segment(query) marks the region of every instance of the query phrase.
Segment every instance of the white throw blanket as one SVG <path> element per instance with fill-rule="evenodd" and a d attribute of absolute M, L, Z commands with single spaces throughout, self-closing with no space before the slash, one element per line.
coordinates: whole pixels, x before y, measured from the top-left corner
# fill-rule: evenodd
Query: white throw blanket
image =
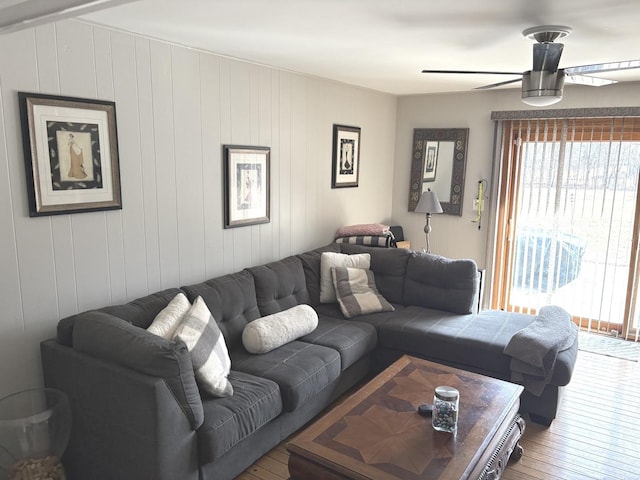
<path fill-rule="evenodd" d="M 541 308 L 539 313 L 531 324 L 514 334 L 504 349 L 504 353 L 511 356 L 511 380 L 521 384 L 529 391 L 535 395 L 540 396 L 551 378 L 558 353 L 569 348 L 576 340 L 578 328 L 573 322 L 570 314 L 560 307 L 556 306 L 546 306 Z"/>

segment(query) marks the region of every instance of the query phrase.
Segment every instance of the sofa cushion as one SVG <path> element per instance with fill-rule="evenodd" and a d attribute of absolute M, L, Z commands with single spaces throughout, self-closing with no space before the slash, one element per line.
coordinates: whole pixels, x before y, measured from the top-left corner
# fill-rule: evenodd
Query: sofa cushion
<path fill-rule="evenodd" d="M 330 244 L 298 255 L 298 257 L 301 261 L 306 279 L 307 290 L 309 294 L 309 304 L 315 307 L 320 304 L 320 292 L 321 272 L 320 268 L 321 254 L 326 251 L 338 253 L 340 252 L 340 246 L 334 242 Z"/>
<path fill-rule="evenodd" d="M 181 290 L 174 288 L 170 288 L 134 300 L 125 304 L 105 307 L 97 310 L 122 319 L 136 326 L 146 329 L 161 310 L 165 308 L 168 304 Z M 77 320 L 83 318 L 86 312 L 64 318 L 60 320 L 57 326 L 57 338 L 60 343 L 67 346 L 73 346 L 73 329 Z"/>
<path fill-rule="evenodd" d="M 344 316 L 341 311 L 338 303 L 331 303 L 329 304 L 318 304 L 313 307 L 316 311 L 318 313 L 319 317 L 324 316 L 344 320 Z"/>
<path fill-rule="evenodd" d="M 406 269 L 408 260 L 412 253 L 408 250 L 393 248 L 383 248 L 369 247 L 357 245 L 341 244 L 342 252 L 350 254 L 367 253 L 371 254 L 371 261 L 370 268 L 375 274 L 377 288 L 380 293 L 385 299 L 394 304 L 398 303 L 403 304 L 403 299 Z"/>
<path fill-rule="evenodd" d="M 234 392 L 233 397 L 203 399 L 204 419 L 203 425 L 197 431 L 198 437 L 199 459 L 201 464 L 210 463 L 247 437 L 278 416 L 282 411 L 282 401 L 278 384 L 267 379 L 232 370 L 229 376 Z"/>
<path fill-rule="evenodd" d="M 396 314 L 406 308 L 402 305 L 398 304 L 393 304 L 394 308 L 394 311 L 386 312 L 380 312 L 364 315 L 357 317 L 356 321 L 368 324 L 374 327 L 379 334 L 381 326 L 388 322 L 392 322 L 395 317 L 396 319 Z"/>
<path fill-rule="evenodd" d="M 337 302 L 337 299 L 331 269 L 333 267 L 347 267 L 369 269 L 371 258 L 370 254 L 366 253 L 350 255 L 339 253 L 327 252 L 323 252 L 321 256 L 321 269 L 320 300 L 321 303 L 332 303 Z"/>
<path fill-rule="evenodd" d="M 172 339 L 176 329 L 180 324 L 183 317 L 191 307 L 190 303 L 183 292 L 178 293 L 164 309 L 160 311 L 151 324 L 147 329 L 149 332 L 167 339 Z"/>
<path fill-rule="evenodd" d="M 219 397 L 233 396 L 233 388 L 227 377 L 230 371 L 231 363 L 224 338 L 216 322 L 201 297 L 197 297 L 189 311 L 184 316 L 180 324 L 176 329 L 174 338 L 182 341 L 186 344 L 191 356 L 193 366 L 198 383 L 206 393 Z"/>
<path fill-rule="evenodd" d="M 402 303 L 406 305 L 414 305 L 461 314 L 468 314 L 476 310 L 479 285 L 479 276 L 476 263 L 472 260 L 456 260 L 426 253 L 422 254 L 413 254 L 408 260 L 405 285 L 405 291 Z"/>
<path fill-rule="evenodd" d="M 392 304 L 395 310 L 392 312 L 381 312 L 363 315 L 355 319 L 359 322 L 366 323 L 374 327 L 377 331 L 381 325 L 385 323 L 390 319 L 394 318 L 396 312 L 405 308 L 405 306 L 400 304 Z M 340 309 L 339 304 L 335 303 L 336 304 L 321 304 L 314 307 L 319 316 L 320 320 L 324 317 L 342 320 L 344 320 L 344 316 Z M 341 323 L 349 323 L 344 321 Z"/>
<path fill-rule="evenodd" d="M 263 354 L 294 340 L 313 331 L 318 326 L 318 315 L 309 305 L 298 305 L 289 309 L 257 319 L 247 324 L 243 332 L 243 344 L 248 352 L 255 354 Z"/>
<path fill-rule="evenodd" d="M 377 343 L 377 335 L 376 330 L 372 325 L 355 320 L 351 321 L 346 321 L 328 317 L 322 316 L 319 319 L 317 328 L 311 333 L 300 338 L 300 341 L 307 342 L 332 348 L 339 352 L 341 360 L 341 367 L 343 371 L 374 349 Z"/>
<path fill-rule="evenodd" d="M 294 256 L 278 261 L 247 269 L 254 277 L 256 293 L 257 304 L 262 316 L 270 315 L 297 305 L 309 303 L 309 295 L 306 288 L 306 280 L 300 259 Z"/>
<path fill-rule="evenodd" d="M 167 340 L 104 312 L 91 311 L 83 314 L 73 330 L 73 344 L 75 350 L 100 359 L 118 364 L 147 375 L 163 378 L 174 396 L 177 402 L 194 429 L 199 427 L 203 420 L 203 409 L 199 390 L 196 383 L 191 358 L 184 342 Z"/>
<path fill-rule="evenodd" d="M 485 310 L 478 314 L 468 314 L 464 315 L 413 306 L 409 306 L 389 314 L 384 313 L 361 317 L 360 321 L 366 321 L 377 315 L 385 318 L 378 326 L 378 347 L 401 352 L 509 381 L 511 377 L 510 365 L 511 357 L 502 352 L 513 334 L 527 326 L 534 320 L 535 316 L 526 314 L 492 310 Z M 577 347 L 577 344 L 558 354 L 550 384 L 560 386 L 567 385 L 571 378 L 575 362 Z"/>
<path fill-rule="evenodd" d="M 408 354 L 439 361 L 443 363 L 453 363 L 468 370 L 473 367 L 480 373 L 487 373 L 491 372 L 504 378 L 508 378 L 510 358 L 502 352 L 512 333 L 523 327 L 510 327 L 501 317 L 488 317 L 480 321 L 473 314 L 463 315 L 419 307 L 409 306 L 381 325 L 378 333 L 380 346 L 400 350 Z"/>
<path fill-rule="evenodd" d="M 260 312 L 257 305 L 255 288 L 253 276 L 247 270 L 207 280 L 202 283 L 183 287 L 188 299 L 193 302 L 199 295 L 203 298 L 223 334 L 229 350 L 242 349 L 242 333 L 246 324 L 260 317 Z"/>
<path fill-rule="evenodd" d="M 386 311 L 393 311 L 394 307 L 382 296 L 379 293 L 376 287 L 374 275 L 372 271 L 365 269 L 338 267 L 332 267 L 331 270 L 337 298 L 342 312 L 346 318 L 352 318 L 360 315 Z"/>
<path fill-rule="evenodd" d="M 341 361 L 339 353 L 333 349 L 296 340 L 263 355 L 253 355 L 243 350 L 232 351 L 232 362 L 236 370 L 272 380 L 279 385 L 282 398 L 284 411 L 291 412 L 302 405 L 326 387 L 339 376 L 341 369 Z"/>

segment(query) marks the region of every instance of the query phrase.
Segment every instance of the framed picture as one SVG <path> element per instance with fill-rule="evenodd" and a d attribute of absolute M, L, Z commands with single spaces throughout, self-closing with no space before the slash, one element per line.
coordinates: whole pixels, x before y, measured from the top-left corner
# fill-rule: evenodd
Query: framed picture
<path fill-rule="evenodd" d="M 359 155 L 360 135 L 361 129 L 358 127 L 352 127 L 340 125 L 333 125 L 333 132 L 332 178 L 332 188 L 351 187 L 357 187 L 359 176 Z"/>
<path fill-rule="evenodd" d="M 224 228 L 230 228 L 270 222 L 270 147 L 260 147 L 224 145 L 224 159 L 225 223 Z"/>
<path fill-rule="evenodd" d="M 436 173 L 438 154 L 438 142 L 426 142 L 425 149 L 423 180 L 425 182 L 431 182 L 435 181 L 436 177 Z"/>
<path fill-rule="evenodd" d="M 19 98 L 30 217 L 116 209 L 122 209 L 116 125 L 115 102 L 19 92 Z"/>

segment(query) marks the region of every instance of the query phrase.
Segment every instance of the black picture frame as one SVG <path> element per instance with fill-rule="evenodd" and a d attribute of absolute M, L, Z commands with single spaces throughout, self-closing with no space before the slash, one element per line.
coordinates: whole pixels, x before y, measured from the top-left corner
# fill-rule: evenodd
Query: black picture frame
<path fill-rule="evenodd" d="M 434 182 L 436 178 L 437 167 L 438 153 L 438 142 L 427 142 L 425 150 L 424 171 L 423 178 L 423 182 Z"/>
<path fill-rule="evenodd" d="M 333 124 L 333 131 L 332 160 L 332 188 L 358 187 L 359 183 L 360 157 L 360 142 L 361 128 L 357 127 Z"/>
<path fill-rule="evenodd" d="M 122 208 L 115 102 L 81 98 L 48 95 L 24 92 L 18 92 L 22 131 L 29 211 L 31 217 L 118 209 Z"/>
<path fill-rule="evenodd" d="M 270 223 L 270 147 L 256 146 L 223 145 L 224 167 L 224 229 L 266 223 Z"/>

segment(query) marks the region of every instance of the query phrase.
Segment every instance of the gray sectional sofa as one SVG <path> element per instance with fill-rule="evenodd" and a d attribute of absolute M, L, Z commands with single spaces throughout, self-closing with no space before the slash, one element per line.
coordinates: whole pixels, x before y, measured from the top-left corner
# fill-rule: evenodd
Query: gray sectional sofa
<path fill-rule="evenodd" d="M 71 401 L 73 418 L 72 435 L 63 461 L 70 479 L 158 480 L 231 479 L 316 416 L 346 391 L 405 353 L 507 380 L 511 379 L 510 358 L 502 352 L 513 334 L 535 321 L 533 316 L 498 312 L 476 312 L 479 273 L 472 260 L 456 260 L 400 249 L 331 244 L 322 248 L 196 284 L 164 290 L 123 305 L 111 306 L 61 319 L 56 338 L 42 342 L 41 348 L 45 385 L 66 391 Z M 156 315 L 182 290 L 190 301 L 201 295 L 224 335 L 231 360 L 230 380 L 235 393 L 230 397 L 216 398 L 199 392 L 185 343 L 167 340 L 145 331 Z M 320 303 L 320 260 L 322 252 L 369 253 L 378 291 L 395 307 L 395 311 L 374 313 L 346 320 L 336 304 Z M 248 322 L 301 304 L 309 304 L 318 312 L 318 327 L 310 333 L 265 354 L 249 354 L 242 345 L 242 331 Z M 535 421 L 549 424 L 555 415 L 563 385 L 569 383 L 577 352 L 577 342 L 558 354 L 551 376 L 540 396 L 524 391 L 521 408 Z"/>

